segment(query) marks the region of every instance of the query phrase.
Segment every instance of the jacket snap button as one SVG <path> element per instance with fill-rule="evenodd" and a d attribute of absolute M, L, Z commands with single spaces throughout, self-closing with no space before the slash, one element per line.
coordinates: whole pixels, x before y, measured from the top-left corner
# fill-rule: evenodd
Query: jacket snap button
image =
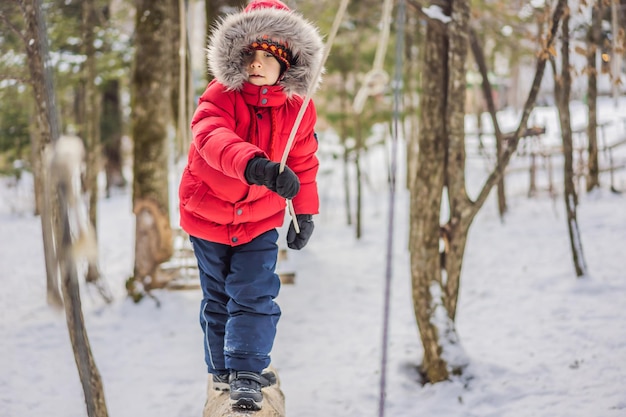
<path fill-rule="evenodd" d="M 234 243 L 236 243 L 238 240 L 238 238 L 236 237 L 234 237 L 230 240 Z"/>
<path fill-rule="evenodd" d="M 262 94 L 266 94 L 268 91 L 268 89 L 267 88 L 263 88 L 262 90 Z"/>
<path fill-rule="evenodd" d="M 264 97 L 261 101 L 261 104 L 267 104 L 268 100 L 265 98 Z"/>
<path fill-rule="evenodd" d="M 242 209 L 238 209 L 236 212 L 237 215 L 241 215 L 243 211 Z"/>

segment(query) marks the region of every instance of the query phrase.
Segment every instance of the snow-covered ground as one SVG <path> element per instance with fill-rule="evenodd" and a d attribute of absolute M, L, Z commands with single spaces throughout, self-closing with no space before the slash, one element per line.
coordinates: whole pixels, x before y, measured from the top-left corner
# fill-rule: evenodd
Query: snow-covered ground
<path fill-rule="evenodd" d="M 578 216 L 589 276 L 577 280 L 571 258 L 561 192 L 555 198 L 540 189 L 535 198 L 527 198 L 528 173 L 518 171 L 507 176 L 510 211 L 502 223 L 493 198 L 488 201 L 471 228 L 463 269 L 457 323 L 461 342 L 471 363 L 463 378 L 423 387 L 415 370 L 423 354 L 412 310 L 407 244 L 407 192 L 399 186 L 395 218 L 386 415 L 398 417 L 432 416 L 447 417 L 592 417 L 626 416 L 626 311 L 623 307 L 626 291 L 626 196 L 608 191 L 608 174 L 602 174 L 603 188 L 589 195 L 581 193 Z M 289 417 L 361 417 L 378 415 L 388 211 L 388 193 L 382 152 L 373 152 L 364 163 L 369 182 L 365 190 L 364 237 L 356 241 L 353 228 L 346 225 L 342 194 L 342 167 L 325 157 L 320 180 L 323 213 L 316 217 L 316 230 L 308 246 L 300 252 L 289 251 L 289 264 L 296 269 L 296 284 L 283 286 L 278 300 L 283 312 L 272 357 L 282 382 Z M 128 191 L 100 201 L 99 239 L 102 270 L 116 297 L 112 305 L 105 305 L 92 287 L 83 287 L 83 308 L 93 352 L 103 380 L 110 417 L 200 417 L 205 398 L 206 378 L 198 313 L 201 294 L 196 290 L 156 292 L 162 307 L 148 299 L 137 305 L 125 297 L 124 282 L 132 273 L 134 227 Z M 16 187 L 7 187 L 8 179 L 1 180 L 0 203 L 0 417 L 86 417 L 82 391 L 72 353 L 64 316 L 46 306 L 45 276 L 39 219 L 33 216 L 28 176 Z M 626 100 L 615 108 L 610 100 L 603 101 L 599 119 L 615 121 L 606 130 L 608 142 L 626 137 L 626 127 L 620 117 L 626 116 Z M 554 108 L 538 108 L 534 119 L 548 127 L 545 140 L 558 143 Z M 483 159 L 468 158 L 468 175 L 472 193 L 487 173 Z M 584 106 L 573 103 L 574 121 L 584 124 Z M 626 191 L 626 169 L 616 175 L 615 187 Z M 553 168 L 557 190 L 561 189 L 560 166 Z M 546 183 L 545 171 L 538 171 L 538 186 Z M 501 115 L 511 126 L 515 118 Z"/>

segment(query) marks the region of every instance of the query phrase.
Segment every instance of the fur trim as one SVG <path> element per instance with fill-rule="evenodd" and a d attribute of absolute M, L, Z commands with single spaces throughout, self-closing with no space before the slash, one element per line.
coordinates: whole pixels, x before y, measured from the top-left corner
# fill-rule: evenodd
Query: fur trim
<path fill-rule="evenodd" d="M 311 85 L 318 89 L 321 79 L 314 80 L 314 72 L 321 61 L 323 53 L 323 42 L 316 28 L 296 12 L 273 8 L 263 8 L 229 15 L 223 18 L 214 29 L 209 41 L 207 52 L 208 68 L 218 81 L 230 90 L 240 90 L 247 77 L 244 65 L 244 51 L 256 40 L 266 35 L 273 39 L 279 39 L 287 42 L 293 55 L 292 64 L 279 83 L 283 88 L 288 97 L 295 95 L 305 95 Z"/>

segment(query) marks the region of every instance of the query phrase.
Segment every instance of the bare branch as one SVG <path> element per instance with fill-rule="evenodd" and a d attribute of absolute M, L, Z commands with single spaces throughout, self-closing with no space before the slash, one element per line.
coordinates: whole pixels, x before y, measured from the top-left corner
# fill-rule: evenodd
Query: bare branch
<path fill-rule="evenodd" d="M 5 14 L 4 11 L 0 11 L 0 20 L 3 24 L 3 26 L 7 27 L 15 34 L 24 42 L 26 42 L 26 40 L 23 33 L 11 22 Z"/>
<path fill-rule="evenodd" d="M 499 180 L 502 176 L 506 167 L 517 147 L 522 133 L 526 131 L 528 119 L 534 107 L 539 90 L 540 85 L 545 71 L 546 63 L 550 55 L 548 52 L 553 46 L 560 21 L 564 14 L 565 8 L 567 4 L 567 0 L 559 0 L 554 10 L 549 34 L 544 47 L 538 58 L 535 77 L 532 84 L 531 89 L 523 110 L 520 122 L 514 134 L 507 138 L 508 143 L 497 165 L 487 179 L 472 208 L 472 217 L 476 214 L 485 202 L 492 188 Z"/>
<path fill-rule="evenodd" d="M 14 74 L 8 73 L 0 73 L 0 81 L 8 81 L 13 80 L 21 84 L 26 84 L 30 85 L 32 83 L 32 79 L 29 77 L 18 76 Z"/>

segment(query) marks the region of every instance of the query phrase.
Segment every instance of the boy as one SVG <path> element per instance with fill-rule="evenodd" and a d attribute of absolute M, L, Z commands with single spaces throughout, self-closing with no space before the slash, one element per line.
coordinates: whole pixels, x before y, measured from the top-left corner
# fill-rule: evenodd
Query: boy
<path fill-rule="evenodd" d="M 322 40 L 316 29 L 307 21 L 278 0 L 254 0 L 241 12 L 225 17 L 214 30 L 208 45 L 208 68 L 215 77 L 201 97 L 191 123 L 193 141 L 179 188 L 181 227 L 189 234 L 198 263 L 203 297 L 199 319 L 204 333 L 205 360 L 215 389 L 229 390 L 232 407 L 259 410 L 262 405 L 262 387 L 273 383 L 275 376 L 264 369 L 270 364 L 270 352 L 274 341 L 281 308 L 274 302 L 281 284 L 276 273 L 278 227 L 283 224 L 287 199 L 292 199 L 300 232 L 296 233 L 291 223 L 287 236 L 288 247 L 299 250 L 306 245 L 313 231 L 312 215 L 318 214 L 319 202 L 316 180 L 319 162 L 316 157 L 317 141 L 314 132 L 316 113 L 312 102 L 307 108 L 290 151 L 283 172 L 279 173 L 279 163 L 308 86 L 319 84 L 314 73 L 322 58 Z"/>

